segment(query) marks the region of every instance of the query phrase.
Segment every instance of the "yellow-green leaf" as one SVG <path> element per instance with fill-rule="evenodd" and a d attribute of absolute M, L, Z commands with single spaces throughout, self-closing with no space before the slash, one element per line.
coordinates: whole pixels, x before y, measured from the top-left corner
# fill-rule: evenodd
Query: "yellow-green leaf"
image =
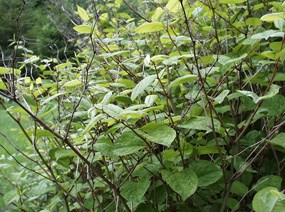
<path fill-rule="evenodd" d="M 164 27 L 163 23 L 159 22 L 153 22 L 149 23 L 145 23 L 138 27 L 136 30 L 137 33 L 145 33 L 156 32 L 161 31 L 165 28 Z"/>
<path fill-rule="evenodd" d="M 90 34 L 92 30 L 92 28 L 90 26 L 86 25 L 80 25 L 73 27 L 74 30 L 80 33 L 86 34 Z"/>
<path fill-rule="evenodd" d="M 220 0 L 219 2 L 222 4 L 233 4 L 242 3 L 246 1 L 247 0 Z"/>
<path fill-rule="evenodd" d="M 178 12 L 181 7 L 181 5 L 179 1 L 180 0 L 169 0 L 166 6 L 166 10 L 167 9 L 171 12 L 175 13 Z"/>
<path fill-rule="evenodd" d="M 77 5 L 77 12 L 80 18 L 84 21 L 88 21 L 90 19 L 88 14 L 86 10 L 83 8 Z"/>
<path fill-rule="evenodd" d="M 11 74 L 20 75 L 21 74 L 21 70 L 20 69 L 16 69 L 4 67 L 0 67 L 0 72 L 1 76 L 3 74 Z"/>
<path fill-rule="evenodd" d="M 62 86 L 64 87 L 76 87 L 81 85 L 83 83 L 79 80 L 72 80 L 68 82 L 67 82 Z"/>
<path fill-rule="evenodd" d="M 261 17 L 260 20 L 268 22 L 272 22 L 279 19 L 285 18 L 285 12 L 281 12 L 279 13 L 275 13 L 267 14 Z"/>

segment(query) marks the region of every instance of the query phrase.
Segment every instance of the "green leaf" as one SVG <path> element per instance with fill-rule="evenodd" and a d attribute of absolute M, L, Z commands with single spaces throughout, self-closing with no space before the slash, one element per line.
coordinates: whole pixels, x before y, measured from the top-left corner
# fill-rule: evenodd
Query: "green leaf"
<path fill-rule="evenodd" d="M 211 132 L 212 130 L 211 118 L 210 117 L 198 116 L 193 118 L 192 118 L 189 120 L 180 125 L 179 126 L 179 127 L 187 129 L 191 129 L 198 130 L 207 131 Z M 214 119 L 214 123 L 215 131 L 218 132 L 219 132 L 220 128 L 220 124 L 218 120 Z"/>
<path fill-rule="evenodd" d="M 218 1 L 222 4 L 236 4 L 245 2 L 247 0 L 220 0 Z"/>
<path fill-rule="evenodd" d="M 246 22 L 247 25 L 254 26 L 259 26 L 263 23 L 262 22 L 259 18 L 247 18 L 245 22 Z"/>
<path fill-rule="evenodd" d="M 124 111 L 122 108 L 116 105 L 112 104 L 105 105 L 103 104 L 98 104 L 94 106 L 99 109 L 100 109 L 105 113 L 113 118 L 120 118 L 121 113 Z"/>
<path fill-rule="evenodd" d="M 266 30 L 266 31 L 252 35 L 251 38 L 252 39 L 258 40 L 262 40 L 263 39 L 268 40 L 268 38 L 273 37 L 283 37 L 284 33 L 276 30 Z"/>
<path fill-rule="evenodd" d="M 192 156 L 201 155 L 215 154 L 219 154 L 221 152 L 222 154 L 226 153 L 226 150 L 223 148 L 212 145 L 210 146 L 204 146 L 194 147 Z"/>
<path fill-rule="evenodd" d="M 80 18 L 84 21 L 88 21 L 90 19 L 88 14 L 86 10 L 83 8 L 77 5 L 77 12 Z"/>
<path fill-rule="evenodd" d="M 212 184 L 216 182 L 221 178 L 223 174 L 221 168 L 217 165 L 209 161 L 205 160 L 198 160 L 190 163 L 190 167 L 196 174 L 198 178 L 198 186 L 200 187 L 204 187 Z"/>
<path fill-rule="evenodd" d="M 99 114 L 95 116 L 90 120 L 90 121 L 83 131 L 82 132 L 81 134 L 83 135 L 89 132 L 95 125 L 103 116 L 103 114 Z"/>
<path fill-rule="evenodd" d="M 198 178 L 194 171 L 189 168 L 183 170 L 179 172 L 172 172 L 167 170 L 163 170 L 161 171 L 162 177 L 171 188 L 182 197 L 183 201 L 184 201 L 189 197 L 194 194 L 197 189 L 198 183 Z"/>
<path fill-rule="evenodd" d="M 224 90 L 216 97 L 214 98 L 216 99 L 214 99 L 216 103 L 221 104 L 228 95 L 230 91 L 228 90 Z"/>
<path fill-rule="evenodd" d="M 67 82 L 61 87 L 68 87 L 72 88 L 73 87 L 77 87 L 82 85 L 82 82 L 79 80 L 72 80 Z"/>
<path fill-rule="evenodd" d="M 175 139 L 176 137 L 176 131 L 167 125 L 165 124 L 152 122 L 146 125 L 141 128 L 142 131 L 137 131 L 137 132 L 148 140 L 148 141 L 163 145 L 169 147 Z M 141 132 L 143 131 L 144 133 Z"/>
<path fill-rule="evenodd" d="M 270 144 L 275 147 L 278 151 L 285 152 L 285 133 L 282 132 L 280 133 L 271 140 L 269 141 L 269 145 Z"/>
<path fill-rule="evenodd" d="M 163 23 L 159 22 L 153 22 L 149 23 L 145 23 L 138 27 L 136 30 L 137 33 L 145 33 L 156 32 L 161 31 L 165 28 L 164 27 Z"/>
<path fill-rule="evenodd" d="M 73 27 L 74 30 L 80 33 L 86 34 L 90 34 L 92 30 L 92 28 L 90 26 L 86 25 L 80 25 Z"/>
<path fill-rule="evenodd" d="M 256 103 L 257 103 L 262 100 L 271 98 L 275 96 L 275 95 L 279 93 L 280 86 L 278 85 L 273 84 L 273 86 L 272 84 L 269 90 L 266 94 L 266 95 L 260 97 L 256 94 L 255 93 L 250 91 L 238 90 L 237 92 L 241 93 L 242 94 L 251 98 L 252 98 L 253 102 Z"/>
<path fill-rule="evenodd" d="M 149 76 L 148 76 L 139 82 L 133 90 L 131 96 L 131 100 L 133 101 L 148 87 L 153 83 L 156 78 L 156 75 L 151 75 Z"/>
<path fill-rule="evenodd" d="M 285 17 L 285 12 L 278 12 L 280 13 L 275 13 L 267 14 L 261 17 L 260 20 L 268 22 L 272 22 L 279 19 L 284 19 Z"/>
<path fill-rule="evenodd" d="M 145 102 L 146 106 L 148 107 L 152 106 L 154 102 L 155 102 L 158 97 L 157 95 L 148 95 L 147 97 L 146 95 Z"/>
<path fill-rule="evenodd" d="M 52 100 L 62 95 L 65 95 L 65 93 L 58 93 L 54 95 L 49 97 L 42 102 L 42 105 L 44 105 L 48 103 Z"/>
<path fill-rule="evenodd" d="M 18 193 L 17 190 L 12 190 L 7 192 L 6 192 L 3 197 L 3 199 L 6 205 L 8 205 L 13 202 L 16 201 L 20 200 L 18 199 L 20 198 Z"/>
<path fill-rule="evenodd" d="M 115 142 L 114 147 L 113 154 L 119 156 L 123 156 L 131 154 L 136 152 L 146 147 L 146 145 L 142 139 L 132 131 L 129 129 L 125 129 L 122 134 L 118 136 L 118 137 Z"/>
<path fill-rule="evenodd" d="M 247 186 L 239 181 L 234 181 L 232 184 L 231 188 L 231 192 L 237 195 L 242 196 L 246 195 L 248 193 L 248 189 Z"/>
<path fill-rule="evenodd" d="M 136 203 L 137 204 L 142 202 L 143 200 L 144 195 L 148 189 L 150 185 L 150 181 L 148 178 L 144 178 L 142 179 L 141 179 L 137 182 L 132 182 L 128 181 L 123 184 L 120 190 L 121 192 L 121 194 L 127 201 Z"/>
<path fill-rule="evenodd" d="M 256 191 L 259 191 L 263 189 L 264 188 L 269 187 L 273 187 L 279 189 L 281 189 L 282 178 L 280 176 L 272 175 L 266 175 L 268 176 L 264 176 L 259 179 L 258 180 L 254 186 L 253 185 L 253 189 Z"/>
<path fill-rule="evenodd" d="M 21 70 L 19 69 L 8 68 L 4 67 L 0 67 L 0 75 L 7 74 L 11 74 L 20 75 L 21 74 Z"/>
<path fill-rule="evenodd" d="M 111 156 L 113 155 L 113 151 L 114 145 L 110 139 L 109 137 L 105 136 L 100 136 L 94 145 L 94 149 L 102 154 L 102 155 L 107 156 Z"/>
<path fill-rule="evenodd" d="M 8 88 L 2 80 L 0 77 L 0 90 L 7 90 Z"/>
<path fill-rule="evenodd" d="M 176 78 L 175 80 L 170 83 L 168 87 L 170 88 L 175 87 L 181 84 L 186 83 L 192 82 L 198 79 L 198 76 L 197 75 L 193 75 L 189 74 L 190 75 L 186 75 L 181 77 Z"/>
<path fill-rule="evenodd" d="M 166 6 L 164 7 L 171 12 L 175 13 L 179 11 L 181 8 L 181 2 L 180 4 L 179 0 L 169 0 Z"/>
<path fill-rule="evenodd" d="M 153 15 L 152 16 L 151 20 L 154 22 L 156 21 L 163 15 L 164 11 L 161 7 L 160 7 L 156 8 L 156 9 Z"/>
<path fill-rule="evenodd" d="M 275 204 L 278 208 L 278 202 L 283 200 L 283 205 L 284 203 L 284 194 L 280 193 L 277 188 L 271 187 L 267 187 L 257 192 L 253 199 L 252 204 L 253 208 L 255 211 L 256 212 L 280 212 L 276 210 L 275 209 Z M 284 209 L 283 207 L 282 211 Z"/>

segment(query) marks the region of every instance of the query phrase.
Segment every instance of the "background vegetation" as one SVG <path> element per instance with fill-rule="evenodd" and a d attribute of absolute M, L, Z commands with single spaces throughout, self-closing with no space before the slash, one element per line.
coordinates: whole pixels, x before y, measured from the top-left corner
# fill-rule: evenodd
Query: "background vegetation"
<path fill-rule="evenodd" d="M 1 140 L 0 177 L 2 188 L 0 192 L 0 209 L 12 211 L 212 211 L 230 211 L 283 212 L 285 207 L 284 183 L 285 119 L 284 112 L 285 50 L 284 46 L 285 4 L 281 1 L 211 0 L 196 1 L 178 0 L 128 1 L 124 0 L 68 2 L 51 1 L 46 5 L 39 1 L 17 4 L 9 8 L 23 8 L 16 14 L 16 23 L 6 25 L 14 37 L 10 58 L 0 68 L 1 122 Z M 25 31 L 25 16 L 29 8 L 37 8 L 37 12 L 50 8 L 50 19 L 33 26 L 36 31 Z M 56 44 L 58 50 L 49 52 L 37 45 L 33 46 L 24 41 L 34 37 L 42 42 Z M 62 35 L 68 40 L 72 40 L 74 48 L 70 54 L 65 54 L 66 44 L 59 39 L 57 44 L 57 35 Z M 63 23 L 59 21 L 61 16 L 67 17 Z"/>

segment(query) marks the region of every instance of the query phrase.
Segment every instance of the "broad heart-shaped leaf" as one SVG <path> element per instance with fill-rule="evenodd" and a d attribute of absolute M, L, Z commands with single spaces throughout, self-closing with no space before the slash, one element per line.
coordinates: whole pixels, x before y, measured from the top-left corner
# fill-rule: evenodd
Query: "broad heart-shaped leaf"
<path fill-rule="evenodd" d="M 269 142 L 271 145 L 275 147 L 278 151 L 285 152 L 285 133 L 281 132 L 283 133 L 280 133 L 271 140 Z"/>
<path fill-rule="evenodd" d="M 220 0 L 218 1 L 222 4 L 233 4 L 242 3 L 246 1 L 247 0 Z"/>
<path fill-rule="evenodd" d="M 189 129 L 208 131 L 211 132 L 212 130 L 211 122 L 211 118 L 210 117 L 198 116 L 193 118 L 192 118 L 189 120 L 180 125 L 179 126 L 179 127 Z M 220 128 L 220 124 L 218 120 L 214 119 L 214 123 L 215 131 L 218 132 L 219 132 Z"/>
<path fill-rule="evenodd" d="M 152 122 L 139 129 L 143 130 L 137 132 L 141 135 L 146 138 L 146 140 L 169 147 L 172 143 L 176 137 L 176 131 L 167 125 L 162 123 L 158 123 Z M 143 132 L 142 131 L 145 132 L 146 133 L 141 133 Z"/>
<path fill-rule="evenodd" d="M 77 5 L 77 12 L 80 18 L 84 21 L 88 21 L 90 19 L 88 14 L 86 10 L 81 7 Z"/>
<path fill-rule="evenodd" d="M 146 147 L 146 145 L 142 139 L 132 131 L 129 129 L 125 129 L 121 135 L 119 135 L 115 142 L 114 147 L 113 154 L 119 156 L 123 156 L 131 154 L 136 152 Z"/>
<path fill-rule="evenodd" d="M 80 33 L 86 34 L 90 34 L 92 30 L 92 28 L 90 26 L 86 25 L 80 25 L 73 27 L 74 30 Z"/>
<path fill-rule="evenodd" d="M 156 78 L 156 75 L 151 75 L 149 76 L 148 76 L 139 82 L 133 90 L 131 96 L 131 100 L 133 101 L 148 87 L 153 83 Z"/>
<path fill-rule="evenodd" d="M 138 27 L 136 30 L 137 33 L 147 33 L 160 31 L 164 29 L 164 27 L 163 23 L 159 22 L 152 22 L 150 23 L 145 23 Z"/>
<path fill-rule="evenodd" d="M 190 167 L 196 174 L 198 178 L 198 186 L 201 187 L 207 186 L 212 184 L 218 181 L 222 176 L 223 175 L 222 172 L 221 168 L 217 165 L 209 161 L 205 160 L 196 160 L 198 161 L 193 161 L 190 163 Z"/>
<path fill-rule="evenodd" d="M 188 168 L 176 173 L 167 170 L 163 170 L 161 171 L 162 177 L 171 188 L 182 197 L 183 201 L 184 201 L 189 197 L 194 194 L 197 189 L 198 183 L 198 178 L 194 171 L 189 168 Z"/>
<path fill-rule="evenodd" d="M 148 178 L 145 178 L 141 179 L 137 182 L 132 182 L 128 181 L 123 184 L 120 190 L 121 192 L 121 194 L 127 201 L 136 203 L 137 204 L 142 202 L 143 201 L 143 197 L 145 193 L 149 187 L 150 183 L 150 181 Z"/>
<path fill-rule="evenodd" d="M 272 22 L 279 19 L 284 19 L 285 17 L 285 12 L 278 12 L 280 13 L 275 13 L 267 14 L 261 17 L 260 20 L 268 22 Z"/>
<path fill-rule="evenodd" d="M 253 188 L 255 191 L 259 191 L 264 188 L 269 187 L 274 187 L 278 189 L 281 189 L 282 178 L 280 176 L 274 175 L 266 175 L 268 176 L 264 176 L 259 179 L 253 187 Z"/>
<path fill-rule="evenodd" d="M 197 77 L 199 76 L 190 74 L 188 75 L 187 75 L 177 78 L 169 84 L 168 88 L 169 86 L 169 88 L 177 86 L 184 83 L 196 81 L 195 80 L 199 78 Z"/>
<path fill-rule="evenodd" d="M 284 207 L 281 207 L 285 205 L 285 196 L 283 193 L 279 192 L 277 188 L 271 187 L 267 187 L 257 192 L 253 199 L 252 204 L 253 208 L 255 212 L 280 212 L 284 211 Z"/>

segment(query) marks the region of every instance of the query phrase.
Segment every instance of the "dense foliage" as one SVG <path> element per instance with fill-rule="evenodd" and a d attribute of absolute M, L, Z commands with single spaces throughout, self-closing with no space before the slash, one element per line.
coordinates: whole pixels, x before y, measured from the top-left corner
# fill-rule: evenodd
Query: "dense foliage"
<path fill-rule="evenodd" d="M 282 1 L 210 0 L 192 1 L 184 0 L 155 0 L 138 4 L 125 0 L 105 1 L 90 1 L 89 7 L 77 6 L 77 13 L 82 22 L 72 29 L 78 34 L 74 56 L 63 61 L 56 57 L 42 58 L 30 52 L 18 42 L 15 50 L 25 56 L 24 60 L 7 67 L 0 67 L 0 74 L 6 76 L 0 82 L 2 105 L 8 115 L 17 123 L 21 140 L 13 139 L 1 131 L 2 139 L 8 146 L 0 145 L 6 152 L 0 158 L 0 177 L 2 185 L 0 207 L 11 210 L 36 211 L 201 211 L 230 211 L 283 212 L 285 207 L 284 183 L 282 179 L 284 175 L 285 155 L 284 111 L 285 97 L 284 83 L 285 37 L 285 5 Z M 35 69 L 39 71 L 37 76 L 28 75 Z"/>

